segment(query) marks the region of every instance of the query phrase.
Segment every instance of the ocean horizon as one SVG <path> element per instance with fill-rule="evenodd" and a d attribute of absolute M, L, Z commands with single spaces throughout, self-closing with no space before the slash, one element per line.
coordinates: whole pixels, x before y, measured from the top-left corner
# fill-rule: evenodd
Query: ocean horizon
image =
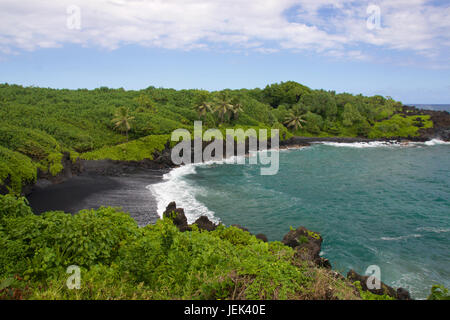
<path fill-rule="evenodd" d="M 416 104 L 412 103 L 414 104 L 406 104 L 404 105 L 410 106 L 414 106 L 420 109 L 430 110 L 437 111 L 445 111 L 450 112 L 450 104 Z"/>

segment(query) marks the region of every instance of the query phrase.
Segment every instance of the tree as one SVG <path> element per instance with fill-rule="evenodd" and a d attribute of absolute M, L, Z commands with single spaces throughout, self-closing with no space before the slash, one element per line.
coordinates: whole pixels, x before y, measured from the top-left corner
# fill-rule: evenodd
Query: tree
<path fill-rule="evenodd" d="M 119 107 L 116 111 L 112 120 L 114 124 L 115 128 L 122 132 L 125 132 L 127 141 L 128 141 L 128 132 L 131 128 L 131 124 L 129 123 L 135 118 L 131 116 L 129 116 L 129 109 L 124 107 Z"/>
<path fill-rule="evenodd" d="M 202 103 L 195 108 L 200 118 L 201 117 L 205 117 L 208 112 L 213 112 L 211 105 L 208 102 L 204 101 Z"/>
<path fill-rule="evenodd" d="M 309 88 L 293 81 L 289 81 L 285 82 L 281 82 L 280 84 L 277 83 L 266 86 L 262 93 L 263 93 L 264 100 L 274 108 L 276 108 L 281 104 L 285 104 L 292 105 L 298 103 L 303 95 L 311 91 Z"/>
<path fill-rule="evenodd" d="M 138 98 L 134 99 L 138 102 L 139 108 L 154 111 L 154 105 L 152 101 L 147 95 L 141 94 Z"/>
<path fill-rule="evenodd" d="M 238 100 L 234 100 L 232 104 L 231 114 L 232 116 L 232 120 L 237 120 L 239 118 L 239 114 L 243 112 L 242 105 Z"/>
<path fill-rule="evenodd" d="M 304 118 L 304 114 L 303 114 L 297 109 L 295 109 L 289 113 L 286 117 L 285 121 L 283 124 L 288 128 L 293 128 L 296 132 L 299 128 L 303 128 L 303 124 L 307 122 Z"/>
<path fill-rule="evenodd" d="M 356 123 L 360 122 L 360 121 L 364 120 L 364 119 L 355 106 L 350 103 L 348 103 L 344 106 L 344 110 L 342 114 L 343 125 L 347 127 L 349 127 Z"/>
<path fill-rule="evenodd" d="M 306 118 L 307 123 L 305 127 L 308 132 L 315 134 L 319 134 L 321 130 L 323 127 L 323 118 L 318 114 L 311 112 L 307 112 L 304 116 L 305 120 Z"/>
<path fill-rule="evenodd" d="M 217 102 L 217 103 L 216 107 L 214 111 L 217 112 L 221 123 L 223 123 L 225 119 L 229 114 L 233 112 L 234 107 L 231 103 L 227 95 L 223 93 Z"/>

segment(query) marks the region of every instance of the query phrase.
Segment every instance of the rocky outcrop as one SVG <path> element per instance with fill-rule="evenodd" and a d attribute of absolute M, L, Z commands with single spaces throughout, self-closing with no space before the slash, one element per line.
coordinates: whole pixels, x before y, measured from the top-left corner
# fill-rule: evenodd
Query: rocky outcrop
<path fill-rule="evenodd" d="M 199 229 L 209 231 L 214 231 L 217 227 L 218 226 L 211 221 L 205 216 L 201 216 L 201 217 L 197 219 L 194 223 Z"/>
<path fill-rule="evenodd" d="M 264 242 L 268 242 L 268 240 L 267 236 L 261 233 L 260 234 L 256 234 L 255 237 L 258 239 L 262 240 Z"/>
<path fill-rule="evenodd" d="M 174 224 L 181 232 L 190 231 L 191 229 L 188 224 L 187 219 L 184 212 L 184 209 L 176 207 L 176 203 L 175 202 L 171 202 L 166 208 L 165 212 L 163 213 L 163 217 L 166 217 L 171 218 Z"/>
<path fill-rule="evenodd" d="M 183 208 L 177 208 L 176 203 L 174 202 L 170 202 L 163 214 L 163 217 L 171 218 L 174 224 L 181 232 L 190 231 L 192 230 L 192 225 L 189 225 Z M 214 231 L 218 226 L 211 221 L 205 216 L 200 216 L 194 223 L 200 230 Z"/>
<path fill-rule="evenodd" d="M 363 276 L 357 273 L 353 270 L 350 270 L 347 274 L 347 279 L 353 283 L 359 281 L 361 285 L 362 291 L 368 291 L 374 294 L 379 295 L 387 295 L 396 299 L 401 300 L 411 300 L 410 294 L 407 290 L 403 288 L 399 288 L 396 290 L 393 288 L 380 281 L 380 289 L 372 289 L 368 288 L 367 283 L 369 276 Z"/>
<path fill-rule="evenodd" d="M 446 111 L 440 111 L 417 109 L 416 107 L 408 106 L 403 106 L 400 113 L 408 116 L 415 115 L 426 115 L 430 116 L 430 120 L 434 123 L 432 128 L 423 129 L 422 121 L 419 121 L 418 127 L 420 128 L 418 137 L 415 137 L 411 140 L 423 141 L 427 141 L 433 139 L 439 139 L 445 141 L 450 141 L 450 113 Z"/>
<path fill-rule="evenodd" d="M 163 217 L 167 217 L 172 219 L 174 224 L 181 232 L 190 231 L 192 230 L 192 225 L 193 224 L 189 225 L 183 209 L 177 207 L 175 202 L 170 202 L 163 214 Z M 218 225 L 211 221 L 205 216 L 201 216 L 193 223 L 201 230 L 210 231 L 214 231 Z M 267 237 L 263 234 L 258 234 L 254 237 L 264 242 L 268 241 Z M 243 227 L 239 225 L 231 225 L 233 226 L 251 234 L 248 229 Z"/>
<path fill-rule="evenodd" d="M 283 238 L 282 243 L 296 250 L 296 256 L 301 260 L 310 261 L 321 267 L 331 269 L 331 264 L 328 259 L 320 257 L 321 246 L 323 239 L 319 233 L 311 231 L 302 226 L 295 229 L 290 230 Z"/>

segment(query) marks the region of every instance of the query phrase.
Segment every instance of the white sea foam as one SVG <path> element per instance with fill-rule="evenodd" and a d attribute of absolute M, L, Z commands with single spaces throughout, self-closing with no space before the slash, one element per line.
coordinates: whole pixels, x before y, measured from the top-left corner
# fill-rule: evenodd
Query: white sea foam
<path fill-rule="evenodd" d="M 316 142 L 320 144 L 337 147 L 363 148 L 391 147 L 408 147 L 425 146 L 446 145 L 450 145 L 450 143 L 439 139 L 434 139 L 424 142 L 399 142 L 395 140 L 389 141 L 381 141 L 359 142 L 348 143 L 332 142 Z"/>
<path fill-rule="evenodd" d="M 219 222 L 219 220 L 214 217 L 214 212 L 210 210 L 204 205 L 198 201 L 197 201 L 195 196 L 199 193 L 204 193 L 205 191 L 200 188 L 193 186 L 184 180 L 184 176 L 191 174 L 195 174 L 196 165 L 191 164 L 179 167 L 172 170 L 163 176 L 163 182 L 147 186 L 147 187 L 154 195 L 157 201 L 158 213 L 161 217 L 167 206 L 170 202 L 175 201 L 178 207 L 184 208 L 188 223 L 192 223 L 199 217 L 203 215 L 215 222 Z"/>
<path fill-rule="evenodd" d="M 206 194 L 207 190 L 197 186 L 195 186 L 185 180 L 185 176 L 196 173 L 196 168 L 202 166 L 208 166 L 216 164 L 234 164 L 239 163 L 239 160 L 245 159 L 245 156 L 234 156 L 217 161 L 208 161 L 200 163 L 184 165 L 173 169 L 168 173 L 163 176 L 163 182 L 147 186 L 157 200 L 157 211 L 161 218 L 167 206 L 170 202 L 175 201 L 178 207 L 183 208 L 187 217 L 188 223 L 192 223 L 201 216 L 206 216 L 212 221 L 217 223 L 220 222 L 220 218 L 214 216 L 214 212 L 196 199 L 196 195 L 201 194 Z M 251 153 L 250 157 L 257 155 Z"/>
<path fill-rule="evenodd" d="M 423 236 L 419 234 L 411 234 L 413 235 L 408 235 L 396 237 L 382 237 L 379 239 L 386 241 L 394 241 L 405 240 L 411 238 L 419 238 Z"/>
<path fill-rule="evenodd" d="M 428 146 L 441 145 L 450 145 L 450 142 L 448 142 L 438 139 L 431 139 L 433 140 L 426 141 L 424 144 Z"/>
<path fill-rule="evenodd" d="M 402 144 L 397 142 L 398 141 L 372 141 L 370 142 L 357 142 L 351 143 L 329 142 L 317 142 L 317 143 L 329 146 L 340 147 L 361 148 L 370 148 L 383 147 L 402 146 Z"/>
<path fill-rule="evenodd" d="M 445 233 L 450 232 L 450 228 L 446 228 L 428 227 L 420 227 L 415 230 L 417 231 L 423 231 L 437 233 Z"/>

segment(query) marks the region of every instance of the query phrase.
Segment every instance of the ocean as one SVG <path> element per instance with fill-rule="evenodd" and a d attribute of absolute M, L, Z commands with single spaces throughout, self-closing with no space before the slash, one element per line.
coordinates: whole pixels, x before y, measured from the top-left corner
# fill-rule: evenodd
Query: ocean
<path fill-rule="evenodd" d="M 202 214 L 227 225 L 238 224 L 247 227 L 253 234 L 264 233 L 271 240 L 281 240 L 291 227 L 303 226 L 319 233 L 324 237 L 321 254 L 330 260 L 334 269 L 345 274 L 350 268 L 363 275 L 369 266 L 376 265 L 381 268 L 381 280 L 391 286 L 407 288 L 413 297 L 420 299 L 426 298 L 433 284 L 442 284 L 450 288 L 450 144 L 435 140 L 424 143 L 413 143 L 407 146 L 377 142 L 365 143 L 322 143 L 303 148 L 277 151 L 280 157 L 280 168 L 278 174 L 273 176 L 261 176 L 258 165 L 234 165 L 234 159 L 227 159 L 220 163 L 208 163 L 179 167 L 166 174 L 162 183 L 149 186 L 158 201 L 158 211 L 160 215 L 169 201 L 176 201 L 178 206 L 184 208 L 190 223 Z"/>
<path fill-rule="evenodd" d="M 409 106 L 414 106 L 420 109 L 423 109 L 437 111 L 445 111 L 450 112 L 450 104 L 406 104 Z"/>

